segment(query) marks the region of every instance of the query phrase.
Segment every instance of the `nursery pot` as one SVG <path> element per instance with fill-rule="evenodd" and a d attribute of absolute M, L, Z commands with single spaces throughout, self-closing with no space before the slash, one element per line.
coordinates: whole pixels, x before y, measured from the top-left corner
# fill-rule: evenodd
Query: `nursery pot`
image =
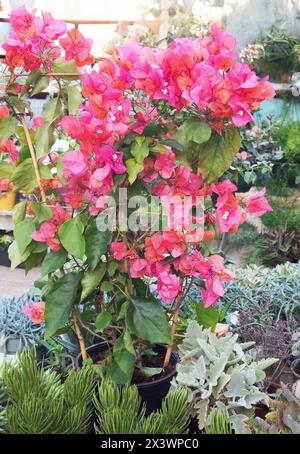
<path fill-rule="evenodd" d="M 11 262 L 8 255 L 8 248 L 6 247 L 0 247 L 0 265 L 3 266 L 10 268 L 11 266 Z M 24 263 L 21 264 L 16 267 L 19 269 L 24 269 L 25 267 Z"/>
<path fill-rule="evenodd" d="M 291 364 L 291 368 L 294 378 L 295 382 L 296 381 L 300 379 L 300 358 L 296 358 Z"/>
<path fill-rule="evenodd" d="M 176 354 L 172 353 L 169 369 L 163 377 L 159 377 L 147 382 L 137 383 L 136 384 L 133 378 L 132 384 L 137 386 L 142 401 L 146 406 L 147 415 L 148 414 L 160 408 L 163 400 L 169 391 L 171 381 L 176 374 L 176 365 L 179 360 Z M 93 345 L 87 348 L 87 352 L 93 361 L 98 357 L 105 353 L 108 349 L 108 344 L 105 342 L 101 342 Z M 166 352 L 166 347 L 161 345 L 157 345 L 154 350 L 161 357 L 162 363 Z M 80 353 L 76 358 L 74 367 L 81 368 L 82 364 L 82 357 Z"/>
<path fill-rule="evenodd" d="M 16 193 L 13 191 L 9 191 L 5 192 L 2 192 L 0 195 L 0 211 L 12 211 L 16 203 Z"/>

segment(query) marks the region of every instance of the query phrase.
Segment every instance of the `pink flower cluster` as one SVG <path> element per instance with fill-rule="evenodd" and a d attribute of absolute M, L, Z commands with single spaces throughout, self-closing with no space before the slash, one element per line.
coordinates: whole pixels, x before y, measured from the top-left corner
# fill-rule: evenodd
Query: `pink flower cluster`
<path fill-rule="evenodd" d="M 16 68 L 22 67 L 27 71 L 39 69 L 43 64 L 49 71 L 53 61 L 61 56 L 61 48 L 65 50 L 65 61 L 74 60 L 78 66 L 82 66 L 92 64 L 94 60 L 90 53 L 92 45 L 92 40 L 86 38 L 76 29 L 71 30 L 67 33 L 67 27 L 64 21 L 55 20 L 50 13 L 42 13 L 40 18 L 36 13 L 36 8 L 29 12 L 22 6 L 12 11 L 10 18 L 11 30 L 9 40 L 2 45 L 6 52 L 6 63 L 12 71 Z M 58 44 L 57 40 L 68 33 L 66 37 L 60 39 Z"/>
<path fill-rule="evenodd" d="M 220 232 L 223 233 L 225 232 L 236 233 L 239 227 L 246 219 L 247 212 L 255 216 L 260 216 L 269 211 L 273 211 L 264 195 L 266 191 L 265 188 L 258 192 L 243 198 L 237 196 L 233 193 L 238 189 L 230 180 L 226 180 L 212 185 L 212 191 L 217 194 L 216 209 L 216 216 L 218 223 Z M 242 208 L 241 204 L 245 204 L 246 211 Z"/>
<path fill-rule="evenodd" d="M 146 239 L 144 250 L 144 258 L 139 257 L 138 253 L 132 248 L 128 249 L 126 245 L 122 242 L 116 242 L 112 243 L 111 248 L 113 255 L 116 260 L 130 259 L 129 264 L 131 278 L 156 278 L 157 284 L 157 290 L 162 299 L 168 303 L 172 302 L 182 291 L 182 281 L 184 277 L 191 276 L 201 277 L 204 283 L 204 289 L 200 290 L 206 307 L 215 304 L 217 299 L 225 293 L 221 283 L 231 281 L 234 277 L 233 273 L 224 267 L 222 257 L 217 255 L 213 255 L 207 258 L 202 255 L 198 246 L 191 248 L 185 241 L 185 234 L 174 231 L 166 231 L 161 234 L 157 233 Z"/>
<path fill-rule="evenodd" d="M 234 277 L 233 273 L 224 267 L 223 258 L 217 254 L 206 257 L 201 253 L 201 247 L 204 242 L 212 240 L 215 234 L 211 231 L 196 226 L 194 231 L 188 232 L 174 229 L 146 236 L 144 243 L 134 246 L 129 246 L 123 242 L 112 242 L 111 249 L 114 259 L 127 262 L 125 270 L 129 269 L 132 278 L 157 279 L 157 290 L 162 299 L 167 303 L 173 301 L 176 296 L 182 292 L 182 281 L 187 277 L 200 277 L 204 283 L 201 293 L 205 306 L 215 305 L 218 298 L 224 294 L 223 283 L 231 281 Z M 205 211 L 205 219 L 208 226 L 217 223 L 220 233 L 228 232 L 235 233 L 240 225 L 244 222 L 248 213 L 255 216 L 260 216 L 268 211 L 272 210 L 265 197 L 265 189 L 247 196 L 242 197 L 234 194 L 237 188 L 229 179 L 204 189 L 208 194 L 217 194 L 216 211 L 216 217 L 209 211 Z M 198 236 L 193 237 L 194 233 L 201 234 L 201 243 Z M 194 189 L 197 191 L 200 181 Z"/>
<path fill-rule="evenodd" d="M 96 208 L 90 210 L 93 215 L 99 212 L 96 207 L 98 196 L 107 195 L 113 189 L 113 174 L 125 174 L 126 168 L 123 162 L 123 154 L 115 150 L 109 145 L 104 145 L 95 147 L 93 158 L 88 161 L 87 157 L 82 151 L 78 150 L 69 152 L 64 155 L 63 159 L 64 169 L 63 167 L 64 177 L 67 179 L 68 183 L 61 191 L 65 201 L 68 201 L 73 208 L 81 207 L 84 197 Z"/>
<path fill-rule="evenodd" d="M 22 309 L 22 313 L 25 315 L 29 317 L 33 324 L 40 324 L 44 323 L 45 302 L 44 301 L 40 301 L 38 302 L 30 302 L 29 301 L 28 306 L 24 306 Z"/>
<path fill-rule="evenodd" d="M 261 101 L 274 97 L 274 89 L 267 79 L 259 80 L 255 73 L 245 64 L 235 62 L 235 39 L 215 26 L 211 26 L 210 36 L 197 40 L 177 39 L 165 50 L 152 49 L 140 46 L 137 42 L 129 43 L 111 51 L 111 56 L 99 62 L 99 69 L 84 73 L 82 93 L 87 100 L 80 107 L 79 116 L 66 116 L 61 121 L 61 126 L 69 135 L 80 143 L 80 150 L 77 154 L 79 160 L 86 158 L 86 173 L 80 175 L 80 180 L 69 170 L 68 184 L 63 191 L 63 198 L 77 208 L 83 201 L 82 192 L 89 202 L 98 195 L 107 193 L 112 189 L 112 174 L 122 172 L 114 169 L 109 162 L 98 170 L 97 162 L 105 147 L 109 147 L 113 150 L 117 142 L 130 132 L 142 133 L 145 126 L 153 119 L 162 123 L 166 120 L 158 116 L 152 101 L 165 100 L 179 111 L 183 108 L 188 108 L 191 103 L 197 106 L 212 127 L 217 130 L 223 129 L 226 123 L 241 126 L 246 124 L 252 120 L 251 110 L 258 108 Z M 171 150 L 169 154 L 158 155 L 155 162 L 149 157 L 144 160 L 144 169 L 139 176 L 146 182 L 152 182 L 158 174 L 163 178 L 188 179 L 188 170 L 182 166 L 175 170 L 176 174 L 168 168 L 173 169 L 174 156 Z M 160 183 L 157 193 L 167 190 L 168 183 Z M 123 157 L 114 151 L 112 156 L 121 161 Z M 193 176 L 192 185 L 197 186 L 197 176 Z M 62 38 L 61 42 L 65 45 L 66 41 Z"/>
<path fill-rule="evenodd" d="M 59 239 L 57 237 L 57 233 L 61 225 L 70 218 L 70 214 L 61 206 L 57 203 L 56 206 L 52 208 L 53 215 L 51 219 L 43 222 L 37 231 L 33 232 L 32 239 L 38 242 L 44 242 L 48 245 L 51 250 L 55 252 L 59 250 L 61 246 Z"/>

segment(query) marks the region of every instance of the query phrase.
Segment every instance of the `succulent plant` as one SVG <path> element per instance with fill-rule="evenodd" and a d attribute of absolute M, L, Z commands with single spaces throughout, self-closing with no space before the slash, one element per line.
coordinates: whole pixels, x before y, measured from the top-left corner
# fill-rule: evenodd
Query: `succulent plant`
<path fill-rule="evenodd" d="M 274 266 L 288 261 L 295 263 L 300 260 L 300 233 L 295 231 L 289 231 L 285 228 L 280 228 L 280 229 L 272 231 L 265 232 L 261 240 L 262 259 L 263 265 Z"/>
<path fill-rule="evenodd" d="M 200 431 L 204 428 L 210 415 L 214 408 L 224 404 L 230 416 L 230 422 L 235 433 L 244 433 L 247 429 L 246 424 L 253 405 L 259 402 L 268 400 L 267 394 L 261 392 L 256 383 L 263 381 L 265 377 L 264 370 L 276 362 L 276 359 L 268 358 L 256 362 L 244 352 L 253 345 L 253 341 L 243 345 L 237 342 L 238 335 L 229 333 L 224 337 L 218 338 L 210 329 L 204 329 L 194 321 L 190 321 L 183 341 L 178 348 L 181 361 L 177 366 L 177 376 L 173 381 L 173 386 L 184 385 L 188 387 L 190 392 L 189 396 L 193 406 L 193 415 L 197 417 Z"/>
<path fill-rule="evenodd" d="M 276 397 L 276 399 L 270 400 L 269 404 L 272 411 L 267 416 L 265 421 L 259 418 L 255 418 L 254 431 L 257 429 L 266 433 L 274 434 L 277 433 L 287 433 L 300 434 L 300 379 L 293 384 L 291 388 L 283 383 L 281 383 L 281 392 Z"/>
<path fill-rule="evenodd" d="M 221 305 L 226 310 L 228 314 L 238 311 L 250 311 L 253 315 L 253 321 L 258 314 L 261 319 L 271 319 L 275 321 L 281 319 L 287 320 L 300 319 L 300 263 L 294 264 L 288 262 L 271 269 L 263 266 L 251 265 L 239 270 L 236 274 L 236 280 L 227 285 L 225 294 L 221 301 Z"/>

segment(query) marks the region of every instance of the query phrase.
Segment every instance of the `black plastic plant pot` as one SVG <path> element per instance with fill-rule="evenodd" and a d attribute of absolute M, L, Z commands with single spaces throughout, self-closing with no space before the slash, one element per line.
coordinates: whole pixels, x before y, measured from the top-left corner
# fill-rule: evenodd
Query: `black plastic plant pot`
<path fill-rule="evenodd" d="M 8 248 L 0 248 L 0 265 L 6 267 L 10 268 L 11 266 L 11 262 L 8 255 Z M 21 264 L 17 266 L 17 268 L 24 269 L 24 264 Z"/>
<path fill-rule="evenodd" d="M 154 379 L 152 381 L 140 383 L 134 383 L 134 379 L 132 384 L 136 385 L 143 403 L 146 405 L 146 413 L 148 414 L 160 408 L 163 400 L 166 396 L 170 388 L 171 381 L 176 374 L 176 364 L 178 363 L 179 359 L 176 354 L 172 353 L 170 363 L 170 371 L 165 376 Z M 93 345 L 87 348 L 87 355 L 94 361 L 96 356 L 107 351 L 109 347 L 106 342 L 102 342 Z M 157 354 L 161 355 L 163 360 L 166 351 L 166 347 L 158 344 L 154 349 Z M 80 353 L 76 358 L 75 363 L 75 367 L 80 368 L 82 367 L 82 357 Z"/>

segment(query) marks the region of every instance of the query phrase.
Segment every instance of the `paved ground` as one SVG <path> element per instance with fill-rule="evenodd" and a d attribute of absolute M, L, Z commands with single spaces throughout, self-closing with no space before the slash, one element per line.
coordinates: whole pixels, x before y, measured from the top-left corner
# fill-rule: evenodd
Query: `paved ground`
<path fill-rule="evenodd" d="M 12 270 L 6 267 L 0 266 L 0 298 L 7 297 L 21 296 L 22 294 L 32 286 L 34 281 L 39 278 L 40 272 L 38 268 L 31 270 L 25 277 L 25 271 L 22 269 L 18 269 Z"/>

